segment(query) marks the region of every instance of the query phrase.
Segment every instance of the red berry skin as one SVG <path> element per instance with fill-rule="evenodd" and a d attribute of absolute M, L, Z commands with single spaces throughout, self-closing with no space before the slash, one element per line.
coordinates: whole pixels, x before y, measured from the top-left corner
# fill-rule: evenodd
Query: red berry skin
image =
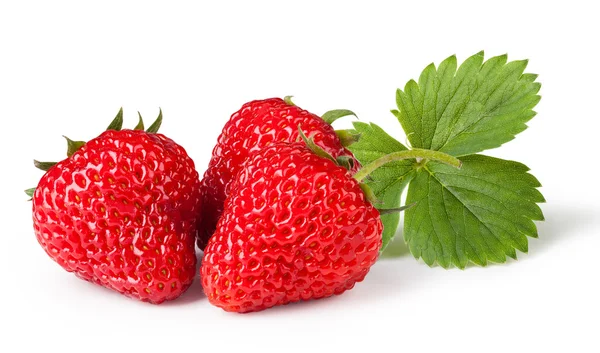
<path fill-rule="evenodd" d="M 363 279 L 377 259 L 382 243 L 382 225 L 378 212 L 366 199 L 358 183 L 346 169 L 314 154 L 302 143 L 276 144 L 252 155 L 233 183 L 215 232 L 205 249 L 201 273 L 205 293 L 212 304 L 232 312 L 251 312 L 302 300 L 325 298 L 348 290 Z"/>
<path fill-rule="evenodd" d="M 49 256 L 65 269 L 83 279 L 117 291 L 127 296 L 155 304 L 174 299 L 184 292 L 192 283 L 196 270 L 195 244 L 196 228 L 200 213 L 199 179 L 193 163 L 182 147 L 163 135 L 129 130 L 117 131 L 109 130 L 87 143 L 70 157 L 51 168 L 40 180 L 33 197 L 33 223 L 37 240 Z"/>
<path fill-rule="evenodd" d="M 276 98 L 257 100 L 244 104 L 240 110 L 234 113 L 224 127 L 216 145 L 213 150 L 212 157 L 201 182 L 201 191 L 204 205 L 201 225 L 198 234 L 198 247 L 203 250 L 207 242 L 214 232 L 216 224 L 223 210 L 224 202 L 228 193 L 228 187 L 251 153 L 262 149 L 275 142 L 296 142 L 299 137 L 298 126 L 300 125 L 304 133 L 318 145 L 335 158 L 343 155 L 352 157 L 352 153 L 342 146 L 340 141 L 333 128 L 318 116 L 296 106 L 287 104 L 284 100 Z M 354 165 L 358 168 L 359 162 L 354 159 Z"/>

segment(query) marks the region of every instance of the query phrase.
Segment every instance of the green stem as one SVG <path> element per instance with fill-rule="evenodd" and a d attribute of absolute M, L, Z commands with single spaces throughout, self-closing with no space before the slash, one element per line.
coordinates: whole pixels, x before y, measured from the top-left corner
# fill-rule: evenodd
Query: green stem
<path fill-rule="evenodd" d="M 366 177 L 378 168 L 388 163 L 400 160 L 421 158 L 419 159 L 438 161 L 460 169 L 462 162 L 454 157 L 442 152 L 425 149 L 413 148 L 413 149 L 396 152 L 383 156 L 360 169 L 354 176 L 355 179 L 360 182 Z"/>

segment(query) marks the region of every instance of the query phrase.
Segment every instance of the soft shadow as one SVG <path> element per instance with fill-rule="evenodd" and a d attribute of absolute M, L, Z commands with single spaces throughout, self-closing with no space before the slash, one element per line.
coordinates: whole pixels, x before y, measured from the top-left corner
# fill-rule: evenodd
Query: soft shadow
<path fill-rule="evenodd" d="M 375 292 L 379 297 L 390 295 L 398 296 L 411 291 L 419 291 L 437 281 L 446 280 L 448 271 L 463 271 L 456 268 L 444 269 L 438 266 L 431 268 L 420 260 L 416 260 L 411 256 L 408 248 L 404 242 L 401 226 L 392 241 L 381 255 L 380 260 L 373 266 L 363 282 L 357 283 L 355 288 L 341 295 L 318 300 L 302 301 L 281 306 L 277 306 L 263 311 L 241 315 L 235 314 L 238 318 L 275 315 L 280 315 L 282 310 L 288 313 L 310 311 L 318 312 L 324 307 L 353 305 L 373 296 Z M 543 204 L 543 210 L 546 221 L 536 223 L 539 235 L 539 239 L 529 238 L 529 255 L 518 254 L 519 258 L 534 257 L 558 246 L 565 241 L 572 241 L 581 235 L 583 230 L 596 227 L 600 222 L 596 214 L 591 210 L 582 206 L 567 206 L 563 204 Z M 205 298 L 199 276 L 185 294 L 176 300 L 165 304 L 170 305 L 185 305 Z M 502 266 L 518 264 L 518 262 L 508 258 L 505 264 L 488 264 L 488 266 Z M 466 269 L 480 266 L 469 264 Z M 203 258 L 199 253 L 198 258 Z"/>
<path fill-rule="evenodd" d="M 388 259 L 401 257 L 410 254 L 409 249 L 404 240 L 403 235 L 402 226 L 400 226 L 391 242 L 387 246 L 379 258 L 384 259 Z"/>
<path fill-rule="evenodd" d="M 595 227 L 600 223 L 598 215 L 588 208 L 575 206 L 567 206 L 564 204 L 542 204 L 545 221 L 535 221 L 538 231 L 538 238 L 528 238 L 529 244 L 529 254 L 516 254 L 519 258 L 527 256 L 535 256 L 545 252 L 567 239 L 572 239 L 578 237 L 582 230 Z M 402 227 L 400 226 L 394 238 L 388 245 L 380 257 L 381 260 L 388 260 L 403 257 L 410 254 L 409 248 L 404 241 Z M 499 265 L 501 266 L 519 262 L 507 257 L 506 263 L 497 264 L 493 263 L 489 263 L 486 267 Z M 477 267 L 481 267 L 472 263 L 468 263 L 466 268 Z"/>
<path fill-rule="evenodd" d="M 538 239 L 530 239 L 529 252 L 530 256 L 535 256 L 550 250 L 564 241 L 570 241 L 582 235 L 582 230 L 596 228 L 600 221 L 597 213 L 590 209 L 582 206 L 570 206 L 563 204 L 546 204 L 542 206 L 545 218 L 544 222 L 536 222 L 538 229 Z"/>
<path fill-rule="evenodd" d="M 444 275 L 446 270 L 437 270 L 429 268 L 426 264 L 415 260 L 411 255 L 405 257 L 380 261 L 375 264 L 362 282 L 356 283 L 354 288 L 341 294 L 322 299 L 296 302 L 281 306 L 277 306 L 266 310 L 242 315 L 244 317 L 261 317 L 276 316 L 284 313 L 292 315 L 311 315 L 320 313 L 324 310 L 341 311 L 348 307 L 375 303 L 379 299 L 390 296 L 396 297 L 401 296 L 413 291 L 424 290 L 421 288 L 429 283 L 435 283 L 438 278 Z"/>
<path fill-rule="evenodd" d="M 349 294 L 346 293 L 341 295 L 334 295 L 330 297 L 320 299 L 306 300 L 308 301 L 303 300 L 296 302 L 280 305 L 256 312 L 243 313 L 240 317 L 259 317 L 278 316 L 283 313 L 292 315 L 296 314 L 300 314 L 308 310 L 312 310 L 314 312 L 318 312 L 333 305 L 343 303 L 344 297 Z M 235 315 L 241 315 L 236 313 L 235 313 Z"/>
<path fill-rule="evenodd" d="M 165 302 L 161 305 L 165 306 L 176 306 L 187 305 L 198 301 L 206 298 L 203 290 L 201 278 L 199 274 L 202 263 L 202 253 L 197 251 L 196 256 L 198 260 L 196 268 L 196 274 L 193 282 L 189 288 L 179 297 L 173 300 Z"/>

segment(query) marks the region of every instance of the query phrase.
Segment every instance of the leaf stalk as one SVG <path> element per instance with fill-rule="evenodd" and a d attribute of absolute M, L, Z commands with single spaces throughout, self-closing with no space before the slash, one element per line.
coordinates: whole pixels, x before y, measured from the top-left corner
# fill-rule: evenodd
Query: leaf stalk
<path fill-rule="evenodd" d="M 456 158 L 443 152 L 417 148 L 413 148 L 413 149 L 395 152 L 384 156 L 377 159 L 363 167 L 354 175 L 354 179 L 360 182 L 374 171 L 385 164 L 400 160 L 411 159 L 421 159 L 426 161 L 430 160 L 440 162 L 460 169 L 462 162 Z"/>

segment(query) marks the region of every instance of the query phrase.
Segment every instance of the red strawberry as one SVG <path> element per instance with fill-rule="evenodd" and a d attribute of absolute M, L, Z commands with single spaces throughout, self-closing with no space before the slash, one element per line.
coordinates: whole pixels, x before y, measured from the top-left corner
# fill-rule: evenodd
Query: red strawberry
<path fill-rule="evenodd" d="M 50 167 L 33 192 L 33 223 L 37 239 L 48 255 L 66 270 L 85 280 L 96 283 L 131 297 L 156 304 L 176 298 L 190 286 L 194 278 L 196 261 L 194 243 L 200 210 L 199 178 L 193 163 L 183 148 L 170 139 L 156 132 L 162 118 L 162 113 L 148 132 L 137 130 L 120 130 L 122 122 L 122 110 L 108 130 L 87 143 L 69 141 L 69 157 L 57 164 L 37 163 L 39 167 Z M 141 118 L 139 126 L 143 130 Z"/>
<path fill-rule="evenodd" d="M 230 188 L 223 212 L 216 229 L 205 250 L 201 273 L 205 293 L 211 303 L 227 311 L 242 312 L 256 311 L 301 300 L 316 299 L 343 293 L 362 280 L 376 260 L 382 243 L 382 225 L 378 212 L 365 197 L 360 185 L 345 168 L 314 153 L 303 143 L 277 143 L 253 154 L 239 173 Z"/>
<path fill-rule="evenodd" d="M 228 186 L 242 167 L 250 153 L 260 150 L 275 142 L 294 142 L 299 138 L 298 125 L 318 145 L 335 158 L 352 155 L 343 145 L 330 123 L 341 116 L 354 114 L 346 110 L 336 110 L 327 113 L 321 118 L 296 106 L 288 99 L 271 98 L 273 99 L 257 100 L 244 104 L 240 110 L 234 113 L 224 127 L 213 152 L 212 158 L 201 182 L 201 191 L 204 205 L 202 219 L 202 223 L 198 236 L 198 245 L 202 250 L 215 229 L 216 224 L 222 212 Z M 358 162 L 353 160 L 354 165 L 358 167 Z"/>

